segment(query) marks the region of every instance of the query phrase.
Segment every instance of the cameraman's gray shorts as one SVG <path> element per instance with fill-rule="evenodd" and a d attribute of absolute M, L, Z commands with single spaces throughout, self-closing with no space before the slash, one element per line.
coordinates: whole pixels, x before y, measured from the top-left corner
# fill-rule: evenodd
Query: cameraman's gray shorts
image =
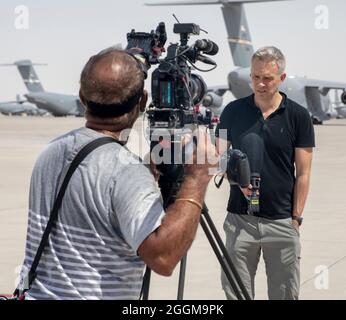
<path fill-rule="evenodd" d="M 299 233 L 292 224 L 292 218 L 285 219 L 273 220 L 248 215 L 228 214 L 224 224 L 224 228 L 226 235 L 226 247 L 231 259 L 251 297 L 254 298 L 254 280 L 261 252 L 262 251 L 266 269 L 268 288 L 268 295 L 269 299 L 281 300 L 282 299 L 298 299 L 299 294 L 300 274 L 300 255 L 301 247 L 299 237 Z M 222 271 L 222 285 L 228 299 L 236 299 L 234 292 L 229 283 L 224 273 Z"/>

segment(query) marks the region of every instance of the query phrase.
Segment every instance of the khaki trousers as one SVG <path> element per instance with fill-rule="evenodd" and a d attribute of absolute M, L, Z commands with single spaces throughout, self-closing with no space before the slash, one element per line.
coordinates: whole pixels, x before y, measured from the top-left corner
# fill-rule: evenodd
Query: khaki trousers
<path fill-rule="evenodd" d="M 254 281 L 258 263 L 262 251 L 266 270 L 268 289 L 268 295 L 269 299 L 278 300 L 289 300 L 298 299 L 299 294 L 300 274 L 300 255 L 301 247 L 299 237 L 299 233 L 292 224 L 292 218 L 285 219 L 271 220 L 250 215 L 241 215 L 229 213 L 228 214 L 224 224 L 224 228 L 226 235 L 226 247 L 231 259 L 251 297 L 254 298 L 255 294 Z M 221 277 L 223 288 L 225 292 L 227 299 L 234 300 L 236 297 L 223 271 Z"/>

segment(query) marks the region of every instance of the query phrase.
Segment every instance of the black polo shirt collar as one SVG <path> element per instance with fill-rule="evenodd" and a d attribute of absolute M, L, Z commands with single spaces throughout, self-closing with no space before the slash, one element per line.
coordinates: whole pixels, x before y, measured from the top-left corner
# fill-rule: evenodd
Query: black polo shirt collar
<path fill-rule="evenodd" d="M 280 91 L 278 92 L 282 95 L 282 100 L 279 106 L 273 113 L 274 114 L 277 112 L 282 112 L 280 111 L 286 109 L 287 103 L 287 95 L 284 93 Z M 257 112 L 260 111 L 262 115 L 262 112 L 258 106 L 256 105 L 255 100 L 255 95 L 253 94 L 248 98 L 250 98 L 248 101 L 248 105 L 255 109 L 256 109 Z M 268 116 L 267 120 L 269 118 Z"/>

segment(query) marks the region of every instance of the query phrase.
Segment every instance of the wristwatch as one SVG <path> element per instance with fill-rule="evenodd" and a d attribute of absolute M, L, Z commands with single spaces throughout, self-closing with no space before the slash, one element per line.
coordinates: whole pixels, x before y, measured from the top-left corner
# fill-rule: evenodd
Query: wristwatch
<path fill-rule="evenodd" d="M 297 216 L 292 216 L 292 220 L 296 220 L 297 221 L 299 226 L 301 225 L 303 221 L 303 217 Z"/>

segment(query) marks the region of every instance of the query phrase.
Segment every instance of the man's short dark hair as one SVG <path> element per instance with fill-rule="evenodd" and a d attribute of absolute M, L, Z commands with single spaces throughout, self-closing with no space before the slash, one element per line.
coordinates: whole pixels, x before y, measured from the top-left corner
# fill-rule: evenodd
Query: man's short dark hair
<path fill-rule="evenodd" d="M 81 86 L 80 90 L 88 109 L 91 114 L 102 118 L 107 117 L 115 117 L 130 112 L 140 99 L 143 94 L 144 84 L 144 74 L 137 61 L 129 54 L 125 51 L 114 48 L 109 48 L 102 51 L 96 55 L 91 57 L 85 66 L 81 74 L 80 82 Z"/>

